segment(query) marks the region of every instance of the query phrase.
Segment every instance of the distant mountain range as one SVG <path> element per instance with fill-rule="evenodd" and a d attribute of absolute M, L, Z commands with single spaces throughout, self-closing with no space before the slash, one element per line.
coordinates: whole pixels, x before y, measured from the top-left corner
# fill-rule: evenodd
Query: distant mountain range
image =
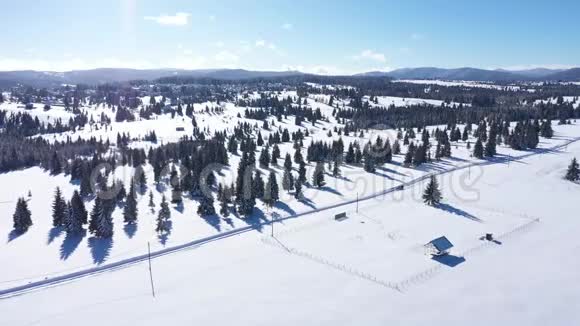
<path fill-rule="evenodd" d="M 51 86 L 63 84 L 98 84 L 118 82 L 123 82 L 135 80 L 153 80 L 166 77 L 178 76 L 200 78 L 227 79 L 225 80 L 280 77 L 300 75 L 303 73 L 296 71 L 252 71 L 241 69 L 214 69 L 192 70 L 170 69 L 151 69 L 147 70 L 116 68 L 103 68 L 99 69 L 71 71 L 67 72 L 23 71 L 10 71 L 4 72 L 0 71 L 0 86 L 12 86 L 16 84 L 20 84 L 36 86 Z"/>
<path fill-rule="evenodd" d="M 409 68 L 399 69 L 388 72 L 369 72 L 357 75 L 360 76 L 381 76 L 390 77 L 396 79 L 429 79 L 452 80 L 487 81 L 498 82 L 503 81 L 580 81 L 580 68 L 566 69 L 568 70 L 558 69 L 554 69 L 538 68 L 526 70 L 504 70 L 500 69 L 494 70 L 488 70 L 468 67 L 449 69 L 430 67 L 422 67 L 418 68 Z"/>
<path fill-rule="evenodd" d="M 0 72 L 0 87 L 12 86 L 17 84 L 21 84 L 42 87 L 64 84 L 98 84 L 116 82 L 124 82 L 134 80 L 154 80 L 159 78 L 176 76 L 200 78 L 207 78 L 233 80 L 259 78 L 284 77 L 288 76 L 307 75 L 298 71 L 255 71 L 240 69 L 214 69 L 192 70 L 170 69 L 152 69 L 146 70 L 115 68 L 101 68 L 103 69 L 83 70 L 64 72 L 28 71 L 12 71 Z M 541 68 L 525 70 L 489 70 L 474 68 L 461 68 L 449 69 L 429 67 L 399 69 L 388 72 L 373 71 L 354 75 L 354 77 L 386 77 L 396 79 L 430 79 L 453 80 L 488 81 L 495 82 L 522 81 L 580 81 L 580 68 L 566 69 L 549 69 Z"/>

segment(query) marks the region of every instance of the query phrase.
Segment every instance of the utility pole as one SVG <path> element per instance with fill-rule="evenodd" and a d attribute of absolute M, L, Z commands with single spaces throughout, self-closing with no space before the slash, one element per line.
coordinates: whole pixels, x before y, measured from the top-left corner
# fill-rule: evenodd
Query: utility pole
<path fill-rule="evenodd" d="M 150 242 L 148 242 L 148 259 L 149 265 L 150 279 L 152 294 L 153 298 L 155 298 L 155 290 L 153 280 L 151 262 L 151 257 Z"/>

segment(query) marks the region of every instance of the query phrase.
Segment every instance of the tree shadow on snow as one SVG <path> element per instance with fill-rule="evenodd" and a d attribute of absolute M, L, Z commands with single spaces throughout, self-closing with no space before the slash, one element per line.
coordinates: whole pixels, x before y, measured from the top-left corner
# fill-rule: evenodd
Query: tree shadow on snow
<path fill-rule="evenodd" d="M 8 243 L 9 243 L 14 240 L 26 233 L 26 231 L 22 232 L 16 231 L 17 230 L 13 230 L 8 233 L 7 242 Z"/>
<path fill-rule="evenodd" d="M 290 215 L 294 215 L 296 212 L 285 203 L 280 201 L 279 201 L 273 206 L 275 207 L 282 210 Z"/>
<path fill-rule="evenodd" d="M 47 239 L 47 244 L 51 244 L 55 239 L 61 235 L 63 231 L 62 227 L 54 227 L 49 230 L 49 231 Z"/>
<path fill-rule="evenodd" d="M 221 220 L 219 216 L 215 214 L 214 215 L 204 216 L 202 218 L 206 223 L 213 227 L 216 231 L 221 232 Z"/>
<path fill-rule="evenodd" d="M 129 239 L 132 239 L 136 233 L 137 229 L 137 225 L 136 223 L 133 223 L 129 224 L 125 224 L 124 227 L 124 231 L 126 235 L 127 235 Z"/>
<path fill-rule="evenodd" d="M 78 247 L 80 243 L 86 234 L 86 230 L 83 230 L 77 234 L 67 233 L 64 240 L 61 245 L 60 250 L 60 260 L 67 260 L 74 252 Z"/>
<path fill-rule="evenodd" d="M 184 207 L 183 202 L 179 202 L 181 203 L 176 203 L 174 207 L 173 206 L 174 210 L 175 210 L 182 214 L 183 214 L 184 210 Z"/>
<path fill-rule="evenodd" d="M 299 202 L 311 208 L 311 209 L 315 209 L 317 208 L 315 204 L 312 200 L 308 199 L 309 198 L 301 197 L 303 198 L 299 199 Z"/>
<path fill-rule="evenodd" d="M 465 211 L 458 208 L 452 206 L 446 203 L 442 203 L 434 207 L 442 210 L 452 214 L 467 218 L 473 221 L 480 222 L 478 223 L 483 223 L 483 221 L 477 217 Z"/>
<path fill-rule="evenodd" d="M 325 186 L 318 188 L 318 190 L 328 192 L 342 197 L 343 196 L 342 193 L 328 186 Z"/>
<path fill-rule="evenodd" d="M 112 238 L 102 238 L 92 237 L 88 239 L 88 245 L 91 251 L 92 259 L 93 257 L 93 263 L 99 265 L 105 262 L 109 255 L 113 244 Z"/>
<path fill-rule="evenodd" d="M 449 267 L 455 267 L 460 264 L 465 262 L 466 261 L 464 257 L 460 257 L 449 254 L 441 256 L 433 256 L 432 259 L 433 260 L 438 262 Z"/>
<path fill-rule="evenodd" d="M 257 208 L 254 208 L 253 213 L 249 216 L 240 217 L 241 220 L 248 225 L 251 226 L 259 232 L 262 233 L 263 229 L 263 224 L 262 220 L 268 221 L 267 220 L 263 211 Z"/>

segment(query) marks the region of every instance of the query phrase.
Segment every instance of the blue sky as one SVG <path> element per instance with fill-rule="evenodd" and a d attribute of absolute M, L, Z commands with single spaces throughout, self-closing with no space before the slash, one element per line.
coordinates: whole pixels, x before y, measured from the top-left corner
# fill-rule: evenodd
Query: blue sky
<path fill-rule="evenodd" d="M 43 1 L 19 0 L 3 3 L 0 12 L 0 28 L 2 32 L 0 52 L 0 70 L 17 70 L 28 69 L 61 71 L 105 67 L 157 68 L 164 67 L 194 69 L 235 67 L 263 70 L 299 69 L 303 71 L 332 74 L 424 66 L 453 67 L 471 66 L 485 68 L 567 67 L 580 66 L 580 0 L 548 1 L 493 0 L 479 1 L 455 0 L 348 1 L 304 0 L 153 1 L 149 0 L 94 0 L 72 1 L 61 0 Z"/>

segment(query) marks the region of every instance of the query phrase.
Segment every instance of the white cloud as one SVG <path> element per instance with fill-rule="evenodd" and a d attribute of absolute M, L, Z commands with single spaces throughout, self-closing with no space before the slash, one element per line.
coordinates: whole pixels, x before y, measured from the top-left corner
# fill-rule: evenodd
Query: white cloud
<path fill-rule="evenodd" d="M 213 42 L 211 45 L 215 47 L 222 48 L 226 45 L 225 44 L 223 41 L 215 41 L 217 42 Z"/>
<path fill-rule="evenodd" d="M 352 57 L 355 61 L 368 60 L 379 62 L 386 62 L 386 58 L 384 54 L 376 52 L 372 50 L 366 49 L 368 50 L 364 50 L 359 54 Z"/>
<path fill-rule="evenodd" d="M 188 25 L 191 14 L 187 13 L 179 12 L 174 15 L 170 15 L 164 14 L 157 16 L 147 16 L 143 18 L 146 20 L 153 21 L 161 25 L 174 26 L 183 26 Z"/>
<path fill-rule="evenodd" d="M 258 40 L 255 42 L 255 46 L 258 47 L 262 47 L 266 46 L 266 41 L 264 40 Z"/>
<path fill-rule="evenodd" d="M 282 25 L 281 28 L 287 30 L 292 30 L 294 26 L 292 26 L 294 25 L 290 23 L 286 23 Z"/>

